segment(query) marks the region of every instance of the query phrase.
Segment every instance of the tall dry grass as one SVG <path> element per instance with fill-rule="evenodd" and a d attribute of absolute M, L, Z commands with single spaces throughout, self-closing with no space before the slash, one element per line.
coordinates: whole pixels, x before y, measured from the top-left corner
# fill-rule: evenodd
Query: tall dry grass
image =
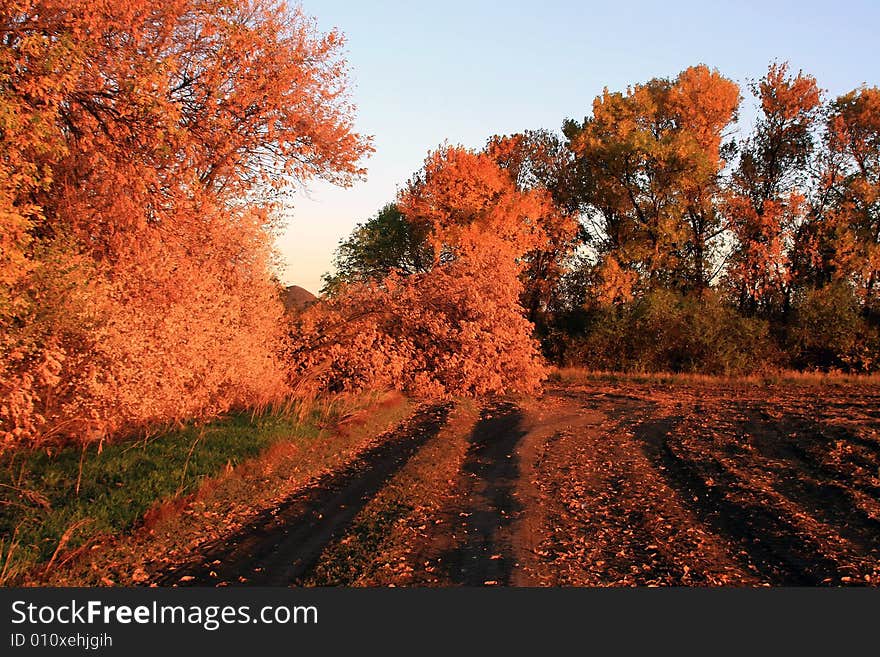
<path fill-rule="evenodd" d="M 762 373 L 745 375 L 711 375 L 695 373 L 657 372 L 620 372 L 572 367 L 554 368 L 549 377 L 548 381 L 563 383 L 593 383 L 601 381 L 658 384 L 723 385 L 880 385 L 880 373 L 864 374 L 847 373 L 835 370 L 818 371 L 775 370 Z"/>

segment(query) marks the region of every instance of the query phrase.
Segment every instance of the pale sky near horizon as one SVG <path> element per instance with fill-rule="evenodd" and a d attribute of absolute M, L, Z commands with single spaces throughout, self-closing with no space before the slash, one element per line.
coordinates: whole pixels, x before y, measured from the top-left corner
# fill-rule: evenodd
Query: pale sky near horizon
<path fill-rule="evenodd" d="M 284 264 L 283 279 L 317 293 L 338 241 L 394 197 L 398 188 L 420 167 L 426 154 L 444 141 L 480 148 L 490 136 L 540 128 L 558 130 L 566 117 L 582 120 L 604 87 L 615 90 L 656 77 L 672 77 L 690 65 L 704 63 L 742 84 L 763 74 L 771 60 L 789 61 L 793 69 L 811 73 L 832 98 L 863 84 L 880 85 L 880 54 L 876 33 L 880 20 L 879 1 L 785 2 L 742 0 L 738 2 L 578 2 L 562 0 L 493 2 L 450 0 L 432 3 L 335 0 L 301 0 L 306 13 L 315 17 L 322 31 L 335 27 L 347 36 L 346 58 L 351 68 L 352 97 L 358 108 L 356 125 L 359 132 L 373 135 L 376 152 L 366 161 L 368 179 L 346 190 L 322 183 L 310 183 L 307 194 L 297 193 L 289 209 L 287 227 L 276 242 Z"/>

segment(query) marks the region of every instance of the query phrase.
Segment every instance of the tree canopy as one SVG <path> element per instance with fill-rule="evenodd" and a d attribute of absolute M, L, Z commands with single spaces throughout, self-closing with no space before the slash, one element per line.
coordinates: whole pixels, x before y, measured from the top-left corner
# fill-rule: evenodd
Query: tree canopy
<path fill-rule="evenodd" d="M 432 154 L 393 207 L 357 229 L 338 251 L 339 278 L 380 283 L 392 272 L 402 278 L 454 262 L 466 254 L 516 244 L 503 258 L 515 260 L 521 287 L 519 303 L 550 359 L 609 368 L 683 368 L 738 372 L 770 366 L 872 368 L 880 361 L 878 270 L 880 254 L 878 89 L 862 87 L 829 102 L 813 77 L 784 63 L 771 63 L 765 75 L 747 85 L 759 111 L 752 127 L 737 123 L 744 89 L 706 65 L 693 66 L 670 78 L 657 78 L 598 96 L 584 121 L 565 120 L 561 136 L 545 130 L 491 137 L 484 149 L 460 157 L 460 150 L 444 147 Z M 820 349 L 804 335 L 827 335 L 816 321 L 851 327 L 849 337 L 831 341 L 838 346 Z M 419 244 L 419 268 L 412 267 L 411 238 Z M 631 326 L 650 327 L 651 335 L 639 337 Z M 510 219 L 515 196 L 520 217 Z"/>
<path fill-rule="evenodd" d="M 284 336 L 278 296 L 270 278 L 273 227 L 279 195 L 314 176 L 347 185 L 364 172 L 360 160 L 372 147 L 353 128 L 342 34 L 318 32 L 313 19 L 277 0 L 149 0 L 135 3 L 118 0 L 13 0 L 0 7 L 0 395 L 0 435 L 5 444 L 74 434 L 85 441 L 159 422 L 210 414 L 237 405 L 262 404 L 285 393 L 279 342 Z"/>

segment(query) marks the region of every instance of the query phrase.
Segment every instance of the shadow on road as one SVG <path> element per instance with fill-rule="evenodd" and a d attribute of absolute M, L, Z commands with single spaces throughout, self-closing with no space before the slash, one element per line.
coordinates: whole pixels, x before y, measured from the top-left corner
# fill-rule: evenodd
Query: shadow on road
<path fill-rule="evenodd" d="M 484 409 L 470 439 L 471 443 L 457 489 L 462 492 L 456 496 L 460 505 L 446 511 L 457 539 L 447 536 L 440 537 L 441 541 L 452 542 L 440 550 L 439 562 L 451 583 L 469 586 L 481 586 L 490 582 L 500 585 L 510 584 L 513 560 L 508 531 L 512 522 L 521 509 L 513 494 L 520 473 L 516 448 L 524 434 L 522 412 L 516 405 L 508 402 L 497 402 Z"/>
<path fill-rule="evenodd" d="M 212 586 L 217 584 L 284 586 L 297 584 L 316 563 L 326 545 L 344 533 L 358 513 L 431 437 L 435 437 L 446 422 L 452 403 L 443 403 L 422 408 L 345 468 L 327 475 L 277 506 L 267 510 L 235 533 L 209 546 L 197 561 L 165 572 L 154 581 L 160 585 Z"/>

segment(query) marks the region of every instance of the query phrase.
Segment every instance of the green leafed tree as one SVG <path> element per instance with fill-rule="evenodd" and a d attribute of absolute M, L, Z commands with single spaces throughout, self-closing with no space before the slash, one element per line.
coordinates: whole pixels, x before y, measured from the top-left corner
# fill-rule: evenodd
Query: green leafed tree
<path fill-rule="evenodd" d="M 340 242 L 335 253 L 333 263 L 335 271 L 324 275 L 324 285 L 320 293 L 332 296 L 347 284 L 382 280 L 392 272 L 405 275 L 427 272 L 432 263 L 433 253 L 427 239 L 427 228 L 408 222 L 395 203 L 389 203 L 370 219 L 357 225 L 350 235 Z"/>

